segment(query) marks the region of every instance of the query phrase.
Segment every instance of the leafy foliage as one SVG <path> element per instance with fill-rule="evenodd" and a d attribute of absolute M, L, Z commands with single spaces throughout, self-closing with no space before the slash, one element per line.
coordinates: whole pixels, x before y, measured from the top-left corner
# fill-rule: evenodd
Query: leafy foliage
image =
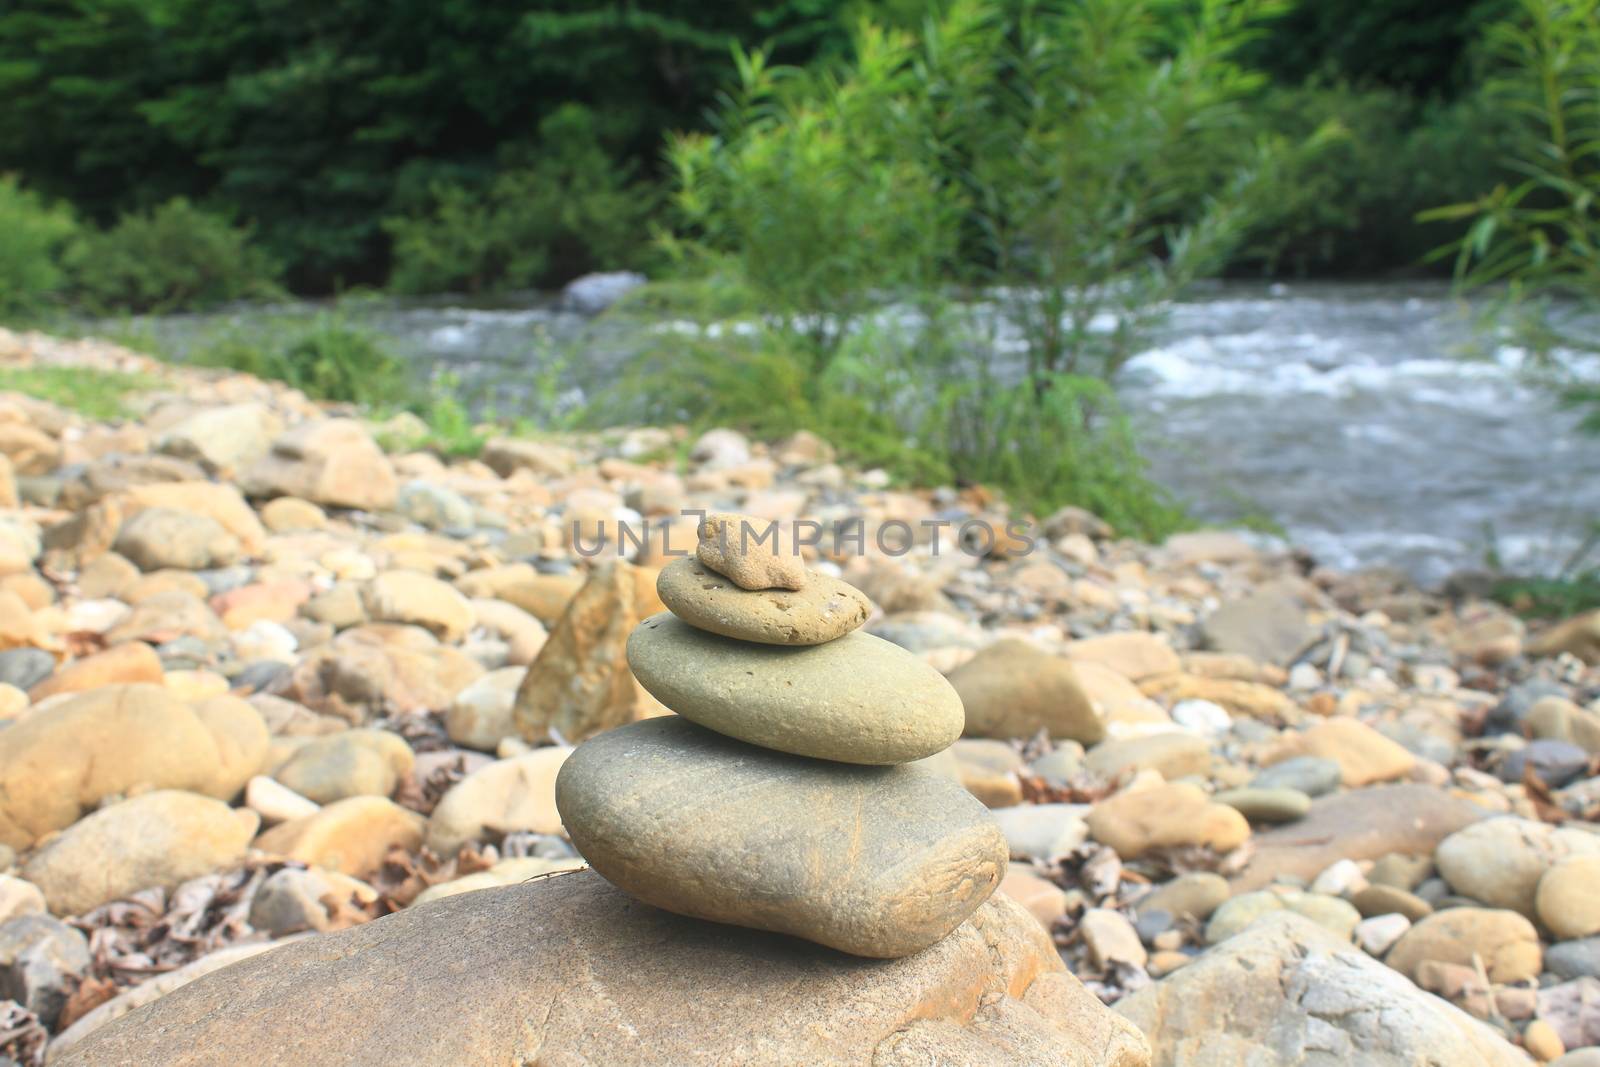
<path fill-rule="evenodd" d="M 32 314 L 59 295 L 67 278 L 59 263 L 60 252 L 77 233 L 77 226 L 70 211 L 60 206 L 48 205 L 36 194 L 22 187 L 14 176 L 0 174 L 0 314 L 15 316 Z"/>
<path fill-rule="evenodd" d="M 1253 269 L 1269 275 L 1351 274 L 1370 275 L 1396 269 L 1419 269 L 1433 249 L 1451 238 L 1454 227 L 1443 221 L 1418 221 L 1416 215 L 1423 207 L 1467 199 L 1493 187 L 1507 172 L 1500 162 L 1508 150 L 1511 124 L 1504 112 L 1477 93 L 1451 103 L 1420 104 L 1397 89 L 1309 85 L 1269 90 L 1251 109 L 1260 125 L 1292 147 L 1283 157 L 1271 195 L 1230 267 L 1235 272 Z"/>
<path fill-rule="evenodd" d="M 372 408 L 397 405 L 411 399 L 410 379 L 404 365 L 389 350 L 377 335 L 350 324 L 335 311 L 318 314 L 308 325 L 269 334 L 265 339 L 237 334 L 224 335 L 195 353 L 191 360 L 195 365 L 227 368 L 265 378 L 281 380 L 316 399 L 360 404 Z"/>
<path fill-rule="evenodd" d="M 600 267 L 626 266 L 635 261 L 647 235 L 646 220 L 654 206 L 651 191 L 629 182 L 629 172 L 608 153 L 598 139 L 592 112 L 572 103 L 557 110 L 540 125 L 540 145 L 529 166 L 500 172 L 484 190 L 457 182 L 438 181 L 431 189 L 432 207 L 423 214 L 389 218 L 384 225 L 394 242 L 394 269 L 390 285 L 403 292 L 469 291 L 534 287 Z"/>
<path fill-rule="evenodd" d="M 86 233 L 66 252 L 65 267 L 72 274 L 76 296 L 94 307 L 144 311 L 191 309 L 247 297 L 269 296 L 278 291 L 273 281 L 275 271 L 263 253 L 249 244 L 249 233 L 178 198 L 150 211 L 124 216 L 115 227 L 103 232 Z"/>
<path fill-rule="evenodd" d="M 1468 232 L 1451 246 L 1459 277 L 1473 285 L 1509 280 L 1518 292 L 1533 295 L 1567 295 L 1590 301 L 1600 297 L 1600 155 L 1600 0 L 1522 0 L 1518 16 L 1492 25 L 1485 40 L 1494 67 L 1485 92 L 1519 122 L 1511 167 L 1522 178 L 1514 184 L 1501 184 L 1477 200 L 1430 212 L 1432 218 L 1473 220 Z"/>

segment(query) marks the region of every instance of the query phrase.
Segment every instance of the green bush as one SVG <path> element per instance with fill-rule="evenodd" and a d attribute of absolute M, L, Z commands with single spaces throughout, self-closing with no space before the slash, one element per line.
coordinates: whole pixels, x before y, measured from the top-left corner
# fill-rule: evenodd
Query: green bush
<path fill-rule="evenodd" d="M 1476 93 L 1449 104 L 1421 104 L 1398 90 L 1311 85 L 1270 90 L 1251 106 L 1252 120 L 1293 148 L 1285 156 L 1263 210 L 1232 264 L 1233 270 L 1257 270 L 1268 275 L 1369 274 L 1422 265 L 1431 251 L 1451 236 L 1446 223 L 1418 221 L 1418 213 L 1433 206 L 1472 197 L 1506 174 L 1500 163 L 1506 149 L 1510 125 L 1506 114 Z"/>
<path fill-rule="evenodd" d="M 307 325 L 288 326 L 266 340 L 230 333 L 199 349 L 189 361 L 198 366 L 220 367 L 285 382 L 315 399 L 358 404 L 370 408 L 401 405 L 414 398 L 406 366 L 390 352 L 381 337 L 351 324 L 334 311 L 319 314 Z"/>
<path fill-rule="evenodd" d="M 607 152 L 600 142 L 590 111 L 571 103 L 558 109 L 541 124 L 539 147 L 533 158 L 498 175 L 485 188 L 454 182 L 433 183 L 429 208 L 419 214 L 392 216 L 383 223 L 393 242 L 392 288 L 402 292 L 477 291 L 528 288 L 569 278 L 590 269 L 626 266 L 637 260 L 655 198 L 647 188 L 630 181 L 631 169 Z"/>
<path fill-rule="evenodd" d="M 125 215 L 109 231 L 86 234 L 68 250 L 66 261 L 77 297 L 96 310 L 169 311 L 199 308 L 242 298 L 276 296 L 275 270 L 263 253 L 251 246 L 249 232 L 178 197 L 150 211 Z"/>
<path fill-rule="evenodd" d="M 0 315 L 21 317 L 35 314 L 59 297 L 66 279 L 59 262 L 61 251 L 78 231 L 69 209 L 47 204 L 30 190 L 21 187 L 14 176 L 0 175 Z"/>
<path fill-rule="evenodd" d="M 1471 224 L 1463 235 L 1440 253 L 1453 256 L 1459 278 L 1469 286 L 1508 282 L 1514 297 L 1571 297 L 1591 304 L 1600 299 L 1600 96 L 1600 0 L 1521 0 L 1514 15 L 1491 26 L 1484 39 L 1491 73 L 1484 89 L 1489 100 L 1514 119 L 1511 170 L 1520 177 L 1513 183 L 1501 183 L 1474 200 L 1429 212 L 1430 218 Z"/>

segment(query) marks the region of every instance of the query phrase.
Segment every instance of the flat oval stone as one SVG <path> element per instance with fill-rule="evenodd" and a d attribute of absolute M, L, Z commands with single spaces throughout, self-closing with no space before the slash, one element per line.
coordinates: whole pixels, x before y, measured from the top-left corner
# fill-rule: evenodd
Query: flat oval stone
<path fill-rule="evenodd" d="M 556 803 L 567 831 L 586 860 L 605 878 L 647 904 L 692 917 L 794 935 L 864 957 L 895 958 L 919 951 L 943 939 L 987 899 L 1005 874 L 1007 842 L 985 808 L 956 782 L 916 767 L 866 767 L 800 758 L 747 745 L 672 715 L 621 726 L 585 742 L 566 760 L 556 782 Z"/>
<path fill-rule="evenodd" d="M 894 645 L 865 633 L 853 633 L 821 646 L 787 647 L 746 643 L 703 631 L 665 612 L 642 621 L 629 638 L 626 659 L 641 684 L 664 705 L 698 724 L 742 741 L 793 754 L 860 764 L 900 764 L 930 756 L 950 746 L 960 735 L 966 720 L 958 694 L 934 668 Z"/>
<path fill-rule="evenodd" d="M 682 619 L 700 629 L 735 639 L 775 645 L 816 645 L 835 640 L 865 624 L 872 606 L 865 594 L 839 579 L 809 571 L 804 587 L 798 590 L 746 590 L 690 556 L 672 561 L 661 570 L 657 580 L 657 592 L 665 606 Z"/>

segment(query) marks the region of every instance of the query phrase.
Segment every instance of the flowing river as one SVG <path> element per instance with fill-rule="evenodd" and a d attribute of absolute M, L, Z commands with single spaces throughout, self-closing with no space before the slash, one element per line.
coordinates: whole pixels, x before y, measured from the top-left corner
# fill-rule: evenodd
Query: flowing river
<path fill-rule="evenodd" d="M 1392 564 L 1429 583 L 1459 569 L 1482 566 L 1491 550 L 1510 568 L 1547 571 L 1557 567 L 1592 517 L 1600 516 L 1600 479 L 1592 476 L 1600 440 L 1578 434 L 1576 414 L 1559 410 L 1551 394 L 1521 373 L 1521 352 L 1488 338 L 1442 284 L 1257 284 L 1213 285 L 1176 306 L 1155 345 L 1128 364 L 1118 388 L 1141 427 L 1154 474 L 1203 518 L 1221 519 L 1248 511 L 1273 519 L 1320 561 L 1345 568 Z M 391 337 L 404 357 L 433 374 L 452 373 L 465 395 L 489 402 L 500 416 L 513 416 L 606 381 L 628 357 L 627 341 L 549 298 L 498 307 L 376 301 L 344 304 L 343 313 Z M 177 356 L 221 329 L 248 331 L 315 310 L 307 307 L 154 318 L 134 325 L 166 354 Z"/>

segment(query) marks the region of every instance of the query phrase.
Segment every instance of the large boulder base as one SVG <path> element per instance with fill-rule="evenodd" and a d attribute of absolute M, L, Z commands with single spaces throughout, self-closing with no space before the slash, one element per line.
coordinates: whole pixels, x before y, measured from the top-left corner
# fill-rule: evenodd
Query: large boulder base
<path fill-rule="evenodd" d="M 1499 1035 L 1448 1003 L 1416 988 L 1409 981 L 1306 917 L 1279 911 L 1262 919 L 1167 978 L 1118 1003 L 1117 1010 L 1137 1024 L 1152 1040 L 1156 1067 L 1312 1067 L 1355 1063 L 1368 1067 L 1526 1067 L 1531 1061 Z"/>
<path fill-rule="evenodd" d="M 991 899 L 951 936 L 923 953 L 894 962 L 863 960 L 790 938 L 681 918 L 638 903 L 590 872 L 449 897 L 342 932 L 296 942 L 208 975 L 102 1028 L 58 1061 L 60 1067 L 189 1067 L 230 1063 L 291 1067 L 314 1063 L 385 1067 L 395 1064 L 658 1064 L 825 1065 L 1147 1067 L 1150 1055 L 1144 1038 L 1067 974 L 1037 920 L 1001 894 Z"/>

